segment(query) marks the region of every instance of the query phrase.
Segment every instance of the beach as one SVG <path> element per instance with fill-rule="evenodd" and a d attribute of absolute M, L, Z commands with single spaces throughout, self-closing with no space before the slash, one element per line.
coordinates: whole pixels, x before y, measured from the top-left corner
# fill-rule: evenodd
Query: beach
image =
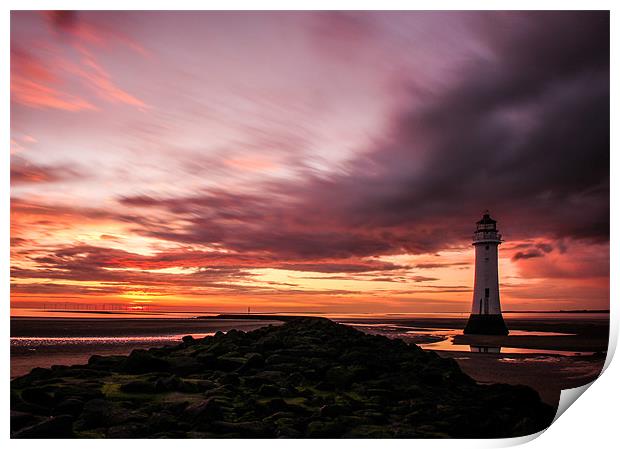
<path fill-rule="evenodd" d="M 429 350 L 438 345 L 442 350 L 436 351 L 440 356 L 454 359 L 463 371 L 480 383 L 505 383 L 515 385 L 526 385 L 536 390 L 545 402 L 557 408 L 561 390 L 584 385 L 596 379 L 603 368 L 608 342 L 608 315 L 587 315 L 556 314 L 547 316 L 505 319 L 512 335 L 496 336 L 465 335 L 450 330 L 464 328 L 466 319 L 444 318 L 402 319 L 386 321 L 373 319 L 364 324 L 370 327 L 361 328 L 367 332 L 383 334 L 421 345 Z M 478 348 L 493 348 L 502 352 L 474 352 Z M 451 333 L 456 335 L 446 338 L 442 337 Z M 398 327 L 385 327 L 381 324 L 386 324 Z M 460 350 L 449 350 L 453 346 Z M 403 327 L 408 329 L 403 333 Z"/>
<path fill-rule="evenodd" d="M 506 320 L 512 333 L 507 336 L 467 336 L 460 334 L 466 319 L 451 317 L 413 317 L 332 318 L 336 321 L 352 326 L 366 333 L 382 335 L 418 345 L 427 350 L 435 350 L 441 357 L 454 359 L 463 371 L 480 383 L 503 383 L 529 386 L 536 390 L 545 402 L 556 407 L 562 389 L 588 384 L 598 376 L 604 363 L 608 337 L 608 314 L 555 314 L 532 317 L 511 317 Z M 185 334 L 198 338 L 233 329 L 248 331 L 270 325 L 280 325 L 282 321 L 265 316 L 231 316 L 227 319 L 215 317 L 195 318 L 12 318 L 11 323 L 11 378 L 26 374 L 33 368 L 86 363 L 91 355 L 128 355 L 132 350 L 177 344 Z"/>
<path fill-rule="evenodd" d="M 454 360 L 396 338 L 370 334 L 325 318 L 313 317 L 293 317 L 276 326 L 264 326 L 249 332 L 234 330 L 200 338 L 186 337 L 176 344 L 147 350 L 134 350 L 127 356 L 91 356 L 86 364 L 35 369 L 11 382 L 11 429 L 13 438 L 432 438 L 504 438 L 532 434 L 549 426 L 556 411 L 532 389 L 522 385 L 480 383 L 468 376 Z"/>
<path fill-rule="evenodd" d="M 69 365 L 86 363 L 91 355 L 125 355 L 136 349 L 144 349 L 152 347 L 176 344 L 186 335 L 193 335 L 197 337 L 212 335 L 219 330 L 225 332 L 231 329 L 250 331 L 266 325 L 279 325 L 280 321 L 211 319 L 137 318 L 20 318 L 11 318 L 11 378 L 26 374 L 36 367 L 48 368 L 54 365 Z"/>

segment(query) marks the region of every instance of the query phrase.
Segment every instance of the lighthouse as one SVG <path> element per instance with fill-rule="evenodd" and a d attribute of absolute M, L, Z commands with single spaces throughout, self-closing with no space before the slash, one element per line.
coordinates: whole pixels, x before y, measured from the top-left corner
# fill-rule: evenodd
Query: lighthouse
<path fill-rule="evenodd" d="M 498 268 L 498 248 L 502 241 L 497 228 L 497 222 L 493 220 L 487 211 L 476 224 L 476 229 L 473 236 L 473 245 L 475 249 L 475 272 L 474 287 L 471 314 L 464 332 L 466 334 L 507 335 L 508 329 L 503 319 L 500 304 Z"/>

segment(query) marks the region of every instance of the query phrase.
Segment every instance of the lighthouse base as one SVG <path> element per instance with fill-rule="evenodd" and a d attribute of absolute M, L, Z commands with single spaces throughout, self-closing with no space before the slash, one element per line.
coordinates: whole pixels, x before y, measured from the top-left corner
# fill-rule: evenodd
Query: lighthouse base
<path fill-rule="evenodd" d="M 501 314 L 490 315 L 480 314 L 471 314 L 464 330 L 464 334 L 498 335 L 508 335 L 509 332 Z"/>

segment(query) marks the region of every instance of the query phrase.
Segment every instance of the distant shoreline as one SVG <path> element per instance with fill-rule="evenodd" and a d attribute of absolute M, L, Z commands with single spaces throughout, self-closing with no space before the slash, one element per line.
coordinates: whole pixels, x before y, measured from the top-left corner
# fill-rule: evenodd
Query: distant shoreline
<path fill-rule="evenodd" d="M 560 310 L 558 311 L 504 311 L 501 313 L 541 313 L 539 314 L 548 313 L 568 313 L 566 314 L 575 313 L 593 313 L 591 314 L 598 313 L 605 313 L 609 314 L 611 310 Z"/>
<path fill-rule="evenodd" d="M 323 316 L 330 315 L 334 317 L 339 314 L 318 312 L 276 312 L 258 313 L 254 312 L 250 313 L 236 313 L 179 311 L 134 311 L 84 310 L 43 309 L 39 310 L 52 314 L 59 313 L 67 313 L 101 315 L 119 315 L 134 316 L 157 314 L 175 314 L 190 313 L 196 316 L 187 319 L 211 319 L 215 318 L 224 319 L 227 317 L 234 317 L 234 319 L 248 319 L 248 317 L 260 320 L 269 318 L 270 319 L 277 317 L 283 322 L 282 318 L 290 319 L 294 317 L 309 316 Z M 606 310 L 559 310 L 539 311 L 535 310 L 519 311 L 508 310 L 501 312 L 504 314 L 610 314 L 610 309 Z M 382 314 L 387 317 L 392 316 L 412 315 L 427 314 L 431 315 L 452 314 L 461 314 L 466 318 L 469 312 L 390 312 Z M 11 315 L 11 318 L 44 318 L 39 316 L 15 316 Z M 367 318 L 376 318 L 373 313 L 369 313 Z M 340 318 L 349 318 L 345 312 Z M 166 319 L 168 318 L 162 317 L 158 319 Z M 157 319 L 152 316 L 151 319 Z"/>

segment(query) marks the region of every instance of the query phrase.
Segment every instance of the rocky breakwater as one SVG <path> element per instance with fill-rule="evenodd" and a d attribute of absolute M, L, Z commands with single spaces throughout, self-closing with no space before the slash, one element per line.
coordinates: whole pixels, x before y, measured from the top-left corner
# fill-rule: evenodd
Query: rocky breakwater
<path fill-rule="evenodd" d="M 55 366 L 50 369 L 37 369 L 11 382 L 11 433 L 13 438 L 91 437 L 124 438 L 164 437 L 178 438 L 246 437 L 251 438 L 291 437 L 412 438 L 476 437 L 487 438 L 521 436 L 542 430 L 551 423 L 555 410 L 540 401 L 537 393 L 528 387 L 504 385 L 480 385 L 463 373 L 455 362 L 401 341 L 365 334 L 352 328 L 319 318 L 298 318 L 279 326 L 270 326 L 246 333 L 235 330 L 200 339 L 186 337 L 176 346 L 133 351 L 129 356 L 92 356 L 87 365 Z"/>

